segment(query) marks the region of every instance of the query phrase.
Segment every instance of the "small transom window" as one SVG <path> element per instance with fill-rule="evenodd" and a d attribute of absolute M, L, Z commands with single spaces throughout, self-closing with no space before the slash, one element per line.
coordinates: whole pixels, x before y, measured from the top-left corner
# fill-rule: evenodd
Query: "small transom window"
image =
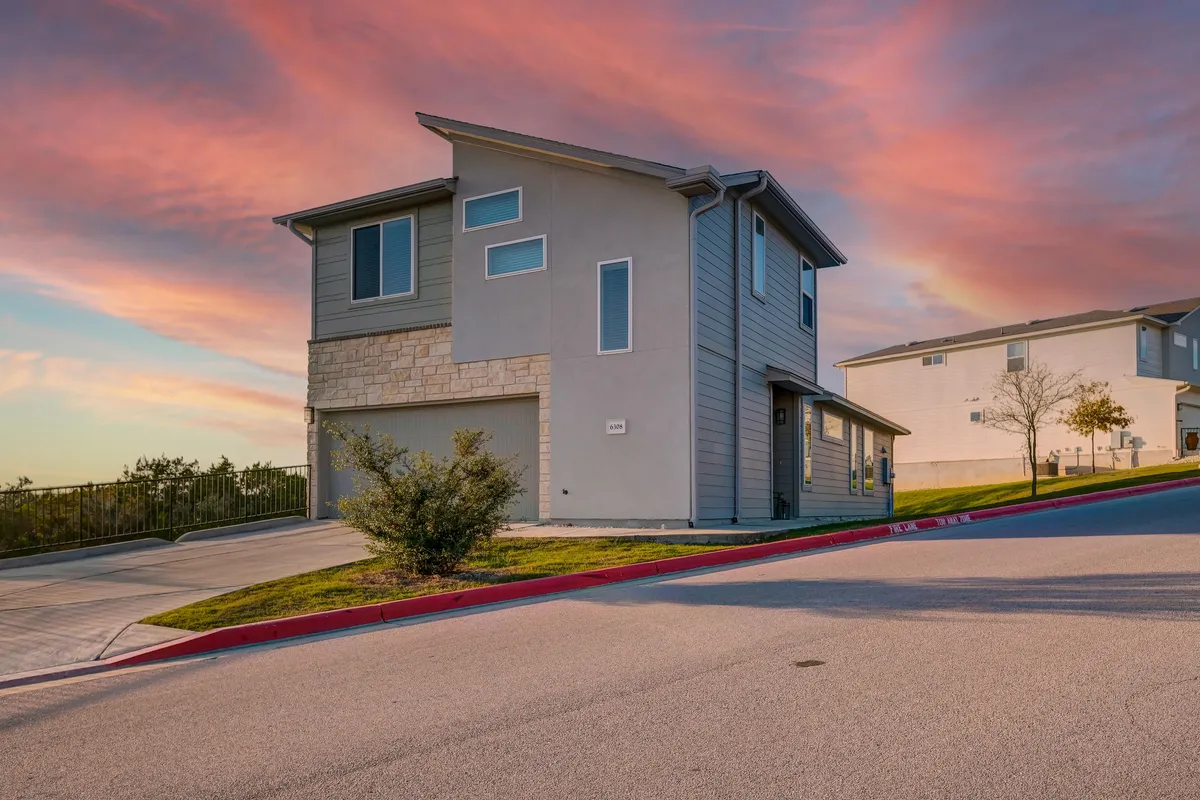
<path fill-rule="evenodd" d="M 945 365 L 945 353 L 935 353 L 922 357 L 922 367 L 933 367 Z"/>
<path fill-rule="evenodd" d="M 520 221 L 522 217 L 522 191 L 520 187 L 513 189 L 467 199 L 463 201 L 463 228 L 464 232 L 502 225 Z"/>

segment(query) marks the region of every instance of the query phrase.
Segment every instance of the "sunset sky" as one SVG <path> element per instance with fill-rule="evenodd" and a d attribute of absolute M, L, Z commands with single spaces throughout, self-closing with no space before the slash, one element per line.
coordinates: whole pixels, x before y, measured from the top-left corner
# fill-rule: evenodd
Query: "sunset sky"
<path fill-rule="evenodd" d="M 193 0 L 189 2 L 6 0 L 0 29 L 0 485 L 25 473 L 38 484 L 110 479 L 142 453 L 301 464 L 309 299 L 309 251 L 286 231 L 270 224 L 270 216 L 450 173 L 450 147 L 415 123 L 416 110 L 681 165 L 711 163 L 723 171 L 769 168 L 849 257 L 849 265 L 821 273 L 821 379 L 838 388 L 836 359 L 892 343 L 1040 316 L 1200 295 L 1200 4 L 1193 2 L 980 2 L 582 1 Z"/>

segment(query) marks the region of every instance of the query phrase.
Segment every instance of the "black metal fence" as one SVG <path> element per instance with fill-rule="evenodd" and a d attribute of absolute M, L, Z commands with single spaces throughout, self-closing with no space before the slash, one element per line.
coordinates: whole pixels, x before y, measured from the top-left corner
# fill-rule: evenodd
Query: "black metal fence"
<path fill-rule="evenodd" d="M 0 557 L 153 536 L 172 540 L 186 532 L 233 524 L 308 513 L 309 465 L 206 474 L 188 477 L 0 491 Z"/>

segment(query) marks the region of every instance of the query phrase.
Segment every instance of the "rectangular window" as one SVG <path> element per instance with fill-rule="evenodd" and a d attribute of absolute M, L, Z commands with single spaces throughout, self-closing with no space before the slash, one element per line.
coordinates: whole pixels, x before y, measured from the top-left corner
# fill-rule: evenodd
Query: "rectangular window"
<path fill-rule="evenodd" d="M 812 438 L 813 434 L 812 419 L 813 408 L 805 403 L 804 408 L 803 472 L 803 486 L 810 489 L 812 485 Z"/>
<path fill-rule="evenodd" d="M 859 494 L 858 484 L 860 466 L 859 461 L 860 455 L 858 445 L 858 439 L 859 425 L 852 422 L 850 428 L 850 446 L 849 450 L 850 458 L 849 481 L 849 489 L 851 494 Z"/>
<path fill-rule="evenodd" d="M 754 232 L 752 250 L 752 287 L 754 294 L 765 298 L 766 286 L 766 222 L 756 212 L 753 216 Z"/>
<path fill-rule="evenodd" d="M 1144 361 L 1148 360 L 1149 340 L 1149 332 L 1147 326 L 1140 326 L 1139 335 L 1139 358 Z"/>
<path fill-rule="evenodd" d="M 1007 368 L 1007 372 L 1020 372 L 1026 369 L 1027 342 L 1013 342 L 1006 345 Z"/>
<path fill-rule="evenodd" d="M 971 411 L 969 417 L 970 423 L 974 424 L 978 424 L 982 423 L 983 419 L 983 411 Z"/>
<path fill-rule="evenodd" d="M 1173 341 L 1175 345 L 1182 348 L 1186 348 L 1188 345 L 1188 337 L 1184 334 L 1183 334 L 1177 332 L 1173 334 Z"/>
<path fill-rule="evenodd" d="M 935 367 L 945 365 L 945 353 L 935 353 L 933 354 L 922 357 L 922 367 Z"/>
<path fill-rule="evenodd" d="M 466 199 L 463 202 L 463 231 L 467 232 L 522 221 L 522 188 L 517 188 Z"/>
<path fill-rule="evenodd" d="M 368 300 L 383 297 L 396 297 L 414 294 L 415 237 L 413 215 L 360 227 L 352 229 L 352 297 L 354 301 Z"/>
<path fill-rule="evenodd" d="M 874 487 L 874 461 L 875 455 L 874 434 L 872 429 L 864 428 L 863 435 L 864 439 L 863 450 L 864 458 L 863 475 L 864 491 L 868 494 L 873 493 Z"/>
<path fill-rule="evenodd" d="M 1193 338 L 1192 341 L 1192 367 L 1194 371 L 1200 370 L 1200 340 Z"/>
<path fill-rule="evenodd" d="M 801 263 L 801 325 L 809 330 L 813 330 L 815 326 L 815 271 L 812 265 L 802 258 Z"/>
<path fill-rule="evenodd" d="M 823 438 L 827 440 L 842 442 L 844 441 L 844 423 L 841 417 L 824 410 L 822 412 Z"/>
<path fill-rule="evenodd" d="M 490 279 L 527 272 L 542 270 L 546 268 L 546 235 L 526 239 L 486 246 L 486 278 Z"/>
<path fill-rule="evenodd" d="M 632 303 L 631 258 L 598 263 L 599 321 L 598 325 L 599 353 L 612 353 L 627 352 L 631 350 L 632 324 L 631 307 Z"/>

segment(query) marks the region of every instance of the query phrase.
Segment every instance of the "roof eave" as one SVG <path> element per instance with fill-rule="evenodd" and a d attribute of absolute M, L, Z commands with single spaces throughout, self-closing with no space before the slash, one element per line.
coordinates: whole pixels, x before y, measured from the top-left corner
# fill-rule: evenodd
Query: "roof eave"
<path fill-rule="evenodd" d="M 375 210 L 382 210 L 389 207 L 413 205 L 454 196 L 457 178 L 439 178 L 422 182 L 279 216 L 272 218 L 274 224 L 286 226 L 290 222 L 307 226 L 325 223 Z"/>
<path fill-rule="evenodd" d="M 878 427 L 894 435 L 911 435 L 910 430 L 834 393 L 827 393 L 810 397 L 811 403 L 827 403 L 838 407 L 849 413 L 857 415 L 874 423 Z"/>
<path fill-rule="evenodd" d="M 847 263 L 848 259 L 806 213 L 769 171 L 763 170 L 722 175 L 722 179 L 731 188 L 740 188 L 758 184 L 763 174 L 767 175 L 767 193 L 760 196 L 759 202 L 765 204 L 762 198 L 772 197 L 777 207 L 768 209 L 792 224 L 788 226 L 788 233 L 807 247 L 817 269 L 839 266 Z"/>

